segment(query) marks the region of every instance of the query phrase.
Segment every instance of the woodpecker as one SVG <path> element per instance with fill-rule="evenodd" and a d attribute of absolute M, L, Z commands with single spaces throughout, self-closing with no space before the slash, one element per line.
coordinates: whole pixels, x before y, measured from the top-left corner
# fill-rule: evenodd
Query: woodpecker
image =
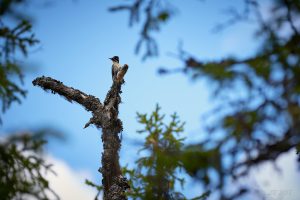
<path fill-rule="evenodd" d="M 119 58 L 118 56 L 114 56 L 114 57 L 108 59 L 112 60 L 113 63 L 112 68 L 112 79 L 113 81 L 116 77 L 118 73 L 121 68 L 121 66 L 119 62 Z"/>

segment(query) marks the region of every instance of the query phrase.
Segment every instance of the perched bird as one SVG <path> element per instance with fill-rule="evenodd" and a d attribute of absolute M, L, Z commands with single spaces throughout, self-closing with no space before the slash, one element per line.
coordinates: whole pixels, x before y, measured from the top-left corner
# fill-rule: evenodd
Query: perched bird
<path fill-rule="evenodd" d="M 119 62 L 119 58 L 118 56 L 114 56 L 114 57 L 108 59 L 112 60 L 113 63 L 112 68 L 112 80 L 115 80 L 116 77 L 121 68 L 121 66 Z"/>
<path fill-rule="evenodd" d="M 127 64 L 124 64 L 122 68 L 121 67 L 118 73 L 117 72 L 116 80 L 120 82 L 124 83 L 124 82 L 123 78 L 127 71 L 129 67 Z"/>

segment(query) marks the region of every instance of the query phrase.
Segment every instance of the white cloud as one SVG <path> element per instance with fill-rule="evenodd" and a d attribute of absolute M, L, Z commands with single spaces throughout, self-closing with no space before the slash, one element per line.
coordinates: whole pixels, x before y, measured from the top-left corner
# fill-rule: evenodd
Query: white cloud
<path fill-rule="evenodd" d="M 294 150 L 293 150 L 281 156 L 277 159 L 276 164 L 282 171 L 278 172 L 271 163 L 266 163 L 253 170 L 248 180 L 249 181 L 254 180 L 252 187 L 259 189 L 264 196 L 265 200 L 298 200 L 300 196 L 300 191 L 298 187 L 300 183 L 300 174 L 298 168 L 297 158 Z M 82 170 L 78 171 L 71 168 L 67 163 L 52 156 L 47 156 L 47 162 L 54 164 L 53 168 L 57 175 L 49 174 L 47 175 L 47 179 L 49 180 L 51 188 L 60 196 L 61 200 L 80 200 L 84 199 L 89 200 L 93 200 L 97 192 L 92 188 L 84 184 L 85 178 L 91 179 L 91 175 L 88 171 Z"/>
<path fill-rule="evenodd" d="M 259 167 L 253 171 L 254 178 L 256 181 L 257 185 L 261 190 L 266 200 L 298 200 L 300 197 L 300 192 L 299 188 L 300 180 L 300 174 L 298 168 L 299 164 L 297 162 L 297 157 L 294 149 L 289 152 L 279 157 L 276 161 L 276 165 L 281 170 L 278 172 L 271 163 L 267 163 Z"/>
<path fill-rule="evenodd" d="M 56 172 L 57 176 L 49 172 L 46 177 L 49 181 L 51 188 L 60 196 L 61 200 L 80 200 L 84 199 L 88 200 L 92 200 L 95 198 L 96 192 L 94 189 L 84 183 L 86 178 L 91 180 L 91 176 L 89 172 L 83 170 L 77 171 L 71 168 L 67 163 L 52 156 L 47 156 L 47 162 L 54 165 L 52 169 Z"/>

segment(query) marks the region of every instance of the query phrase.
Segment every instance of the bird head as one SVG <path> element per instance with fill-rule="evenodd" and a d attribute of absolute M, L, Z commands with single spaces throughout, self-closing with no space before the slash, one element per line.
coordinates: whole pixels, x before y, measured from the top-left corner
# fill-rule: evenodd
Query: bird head
<path fill-rule="evenodd" d="M 111 58 L 108 58 L 114 62 L 120 63 L 119 62 L 119 57 L 117 56 L 115 56 Z"/>

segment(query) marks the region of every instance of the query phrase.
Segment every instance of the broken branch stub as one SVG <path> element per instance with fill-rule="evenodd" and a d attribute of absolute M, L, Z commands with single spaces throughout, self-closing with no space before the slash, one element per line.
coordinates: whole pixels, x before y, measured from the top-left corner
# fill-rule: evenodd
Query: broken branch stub
<path fill-rule="evenodd" d="M 129 187 L 127 179 L 122 176 L 119 161 L 119 152 L 121 145 L 119 134 L 123 129 L 122 122 L 118 117 L 119 110 L 119 105 L 121 102 L 121 87 L 125 82 L 123 79 L 128 69 L 128 65 L 125 64 L 118 73 L 116 78 L 113 82 L 111 87 L 106 96 L 104 103 L 103 105 L 99 99 L 92 95 L 88 95 L 81 91 L 65 85 L 62 82 L 49 77 L 44 76 L 36 78 L 33 82 L 33 86 L 39 86 L 46 91 L 50 91 L 54 94 L 58 94 L 60 95 L 70 102 L 74 101 L 83 106 L 88 111 L 92 112 L 92 118 L 85 124 L 84 128 L 86 128 L 93 123 L 98 128 L 102 128 L 102 136 L 101 136 L 103 144 L 102 162 L 102 167 L 100 171 L 103 177 L 102 181 L 104 193 L 103 198 L 105 200 L 116 199 L 123 200 L 127 199 L 125 193 L 125 192 Z"/>

